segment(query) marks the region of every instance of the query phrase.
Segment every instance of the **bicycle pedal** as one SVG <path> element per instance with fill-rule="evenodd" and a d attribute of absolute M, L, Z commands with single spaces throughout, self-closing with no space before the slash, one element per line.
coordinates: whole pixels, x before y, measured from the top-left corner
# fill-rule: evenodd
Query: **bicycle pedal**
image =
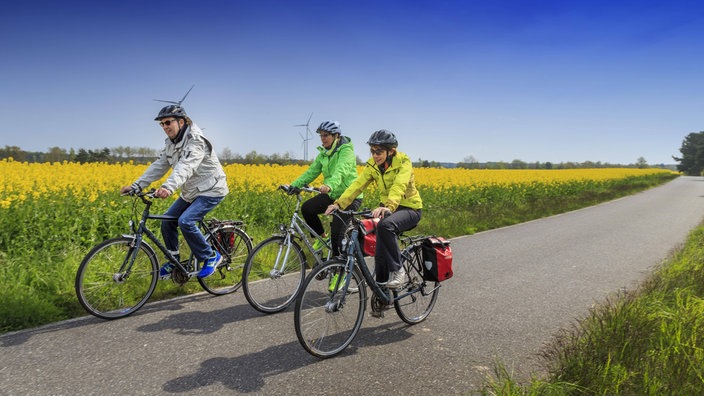
<path fill-rule="evenodd" d="M 370 313 L 370 316 L 377 318 L 384 318 L 384 311 L 376 311 L 372 310 Z"/>

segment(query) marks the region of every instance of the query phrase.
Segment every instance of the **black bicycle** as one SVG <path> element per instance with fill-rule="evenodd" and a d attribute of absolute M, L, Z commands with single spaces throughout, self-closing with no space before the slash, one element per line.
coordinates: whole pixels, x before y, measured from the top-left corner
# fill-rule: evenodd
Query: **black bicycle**
<path fill-rule="evenodd" d="M 131 233 L 103 241 L 91 249 L 82 261 L 76 274 L 75 289 L 79 302 L 91 314 L 102 319 L 115 319 L 130 315 L 143 306 L 154 292 L 159 276 L 160 264 L 155 250 L 145 239 L 151 240 L 174 267 L 171 278 L 176 284 L 182 285 L 196 277 L 204 290 L 214 295 L 222 295 L 234 292 L 241 286 L 242 268 L 247 257 L 252 249 L 252 240 L 244 229 L 244 223 L 240 221 L 211 219 L 202 221 L 199 224 L 207 242 L 223 256 L 223 260 L 217 267 L 215 273 L 205 278 L 197 278 L 201 265 L 191 253 L 185 261 L 173 256 L 152 231 L 147 228 L 147 220 L 177 221 L 177 217 L 149 214 L 154 196 L 154 190 L 146 192 L 135 192 L 127 194 L 133 197 L 133 218 L 137 217 L 138 200 L 142 201 L 145 206 L 139 221 L 130 220 Z"/>
<path fill-rule="evenodd" d="M 367 294 L 367 285 L 371 290 L 370 307 L 374 316 L 381 317 L 385 311 L 393 307 L 400 318 L 405 322 L 412 325 L 419 323 L 426 319 L 432 310 L 437 300 L 440 283 L 423 279 L 423 271 L 422 242 L 427 236 L 399 237 L 403 248 L 401 252 L 401 263 L 407 275 L 405 283 L 398 289 L 389 289 L 383 284 L 377 282 L 365 262 L 359 237 L 365 230 L 361 218 L 370 215 L 371 211 L 337 211 L 332 214 L 342 213 L 353 216 L 346 231 L 346 258 L 327 261 L 324 265 L 314 268 L 306 278 L 302 289 L 296 301 L 294 318 L 297 337 L 302 346 L 311 354 L 320 358 L 332 357 L 343 351 L 353 340 L 361 327 L 366 308 Z"/>

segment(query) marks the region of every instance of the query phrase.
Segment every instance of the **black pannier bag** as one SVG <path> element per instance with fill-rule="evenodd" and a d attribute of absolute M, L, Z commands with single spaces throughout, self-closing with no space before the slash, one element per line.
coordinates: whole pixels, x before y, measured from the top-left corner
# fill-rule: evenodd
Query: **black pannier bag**
<path fill-rule="evenodd" d="M 428 281 L 441 282 L 453 276 L 452 261 L 453 257 L 449 241 L 442 237 L 433 236 L 424 239 L 422 243 L 423 261 L 423 278 Z"/>

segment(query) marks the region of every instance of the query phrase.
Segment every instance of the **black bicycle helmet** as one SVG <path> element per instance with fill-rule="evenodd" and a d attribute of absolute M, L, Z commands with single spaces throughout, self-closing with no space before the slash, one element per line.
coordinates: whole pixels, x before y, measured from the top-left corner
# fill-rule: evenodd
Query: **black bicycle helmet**
<path fill-rule="evenodd" d="M 317 129 L 316 133 L 326 132 L 332 134 L 341 134 L 341 130 L 339 122 L 335 121 L 323 121 Z"/>
<path fill-rule="evenodd" d="M 372 133 L 372 134 L 366 144 L 373 145 L 384 146 L 391 148 L 396 148 L 398 145 L 398 141 L 393 133 L 385 129 L 381 129 Z"/>
<path fill-rule="evenodd" d="M 187 116 L 184 108 L 178 105 L 170 105 L 162 108 L 159 113 L 155 120 L 158 121 L 164 118 L 172 117 L 181 118 L 186 118 Z"/>

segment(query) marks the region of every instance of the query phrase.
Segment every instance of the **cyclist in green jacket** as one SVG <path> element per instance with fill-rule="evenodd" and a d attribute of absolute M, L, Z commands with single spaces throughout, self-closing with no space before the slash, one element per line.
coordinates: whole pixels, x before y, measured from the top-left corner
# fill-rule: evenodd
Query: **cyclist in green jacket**
<path fill-rule="evenodd" d="M 328 206 L 334 202 L 357 177 L 356 158 L 353 145 L 349 137 L 343 136 L 340 125 L 337 121 L 323 121 L 317 129 L 322 145 L 317 148 L 319 152 L 314 161 L 304 173 L 290 184 L 294 187 L 301 187 L 312 182 L 322 173 L 324 179 L 319 188 L 321 193 L 307 200 L 301 207 L 302 214 L 307 224 L 318 234 L 326 237 L 319 215 L 324 213 Z M 348 219 L 333 217 L 331 227 L 332 256 L 339 256 L 342 238 Z M 361 196 L 350 202 L 350 208 L 358 209 L 362 203 Z M 317 239 L 313 247 L 317 250 L 323 247 Z"/>
<path fill-rule="evenodd" d="M 421 220 L 422 200 L 415 186 L 411 159 L 404 153 L 397 151 L 398 141 L 392 132 L 382 129 L 373 133 L 368 141 L 372 157 L 368 160 L 362 173 L 333 204 L 329 206 L 325 213 L 329 214 L 341 208 L 348 209 L 351 202 L 371 183 L 375 182 L 380 194 L 381 205 L 372 211 L 373 216 L 381 219 L 377 226 L 377 242 L 375 256 L 375 274 L 377 282 L 386 283 L 388 288 L 398 288 L 403 284 L 405 273 L 400 262 L 400 249 L 396 240 L 397 234 L 415 227 Z"/>

